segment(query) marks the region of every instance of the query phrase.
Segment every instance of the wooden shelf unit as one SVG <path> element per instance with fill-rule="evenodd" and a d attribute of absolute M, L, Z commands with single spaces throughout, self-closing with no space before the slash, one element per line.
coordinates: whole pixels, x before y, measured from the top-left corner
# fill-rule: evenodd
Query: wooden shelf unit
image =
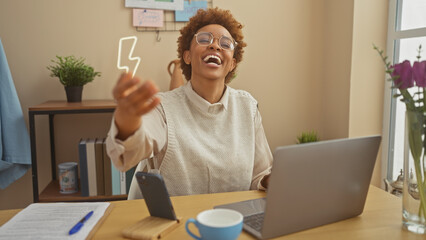
<path fill-rule="evenodd" d="M 111 113 L 115 110 L 116 104 L 113 100 L 83 100 L 82 102 L 72 103 L 64 101 L 48 101 L 41 104 L 29 107 L 28 113 L 29 115 L 29 126 L 31 146 L 32 175 L 33 189 L 33 202 L 78 201 L 99 201 L 122 200 L 127 198 L 127 195 L 100 196 L 82 197 L 80 192 L 73 194 L 63 194 L 59 193 L 59 184 L 57 179 L 54 138 L 54 116 L 58 114 L 74 114 L 97 113 Z M 35 115 L 49 115 L 49 127 L 50 149 L 52 172 L 51 170 L 52 180 L 44 190 L 39 195 L 37 164 L 37 160 L 35 126 Z"/>
<path fill-rule="evenodd" d="M 44 190 L 40 193 L 39 197 L 39 201 L 42 202 L 65 202 L 88 201 L 106 201 L 125 200 L 127 199 L 127 195 L 117 195 L 107 196 L 101 195 L 97 196 L 85 197 L 81 196 L 81 194 L 80 187 L 78 192 L 70 194 L 63 194 L 59 192 L 60 187 L 59 185 L 59 181 L 57 180 L 52 180 Z"/>

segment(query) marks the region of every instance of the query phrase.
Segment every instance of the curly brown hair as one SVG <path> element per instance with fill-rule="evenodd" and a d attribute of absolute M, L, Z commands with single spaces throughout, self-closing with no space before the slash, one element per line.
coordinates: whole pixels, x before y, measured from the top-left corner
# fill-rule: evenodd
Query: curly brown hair
<path fill-rule="evenodd" d="M 234 18 L 229 10 L 223 10 L 216 7 L 205 10 L 201 9 L 197 11 L 197 14 L 192 17 L 189 21 L 187 25 L 180 30 L 181 35 L 178 39 L 178 57 L 180 58 L 182 71 L 186 79 L 190 80 L 192 72 L 191 65 L 184 62 L 183 55 L 185 51 L 190 49 L 191 42 L 194 36 L 200 28 L 212 24 L 217 24 L 223 26 L 230 33 L 232 37 L 237 43 L 237 44 L 234 50 L 234 56 L 233 56 L 236 60 L 236 67 L 230 72 L 229 72 L 225 78 L 225 83 L 229 83 L 235 75 L 236 68 L 238 64 L 242 59 L 243 53 L 244 52 L 243 47 L 248 46 L 243 40 L 242 28 L 243 28 L 242 24 L 240 23 Z"/>

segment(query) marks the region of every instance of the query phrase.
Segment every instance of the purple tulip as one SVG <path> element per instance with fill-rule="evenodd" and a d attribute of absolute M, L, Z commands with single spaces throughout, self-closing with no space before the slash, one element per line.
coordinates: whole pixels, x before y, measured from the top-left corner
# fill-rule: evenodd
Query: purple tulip
<path fill-rule="evenodd" d="M 413 65 L 413 70 L 412 68 L 413 74 L 413 78 L 415 81 L 417 86 L 422 87 L 426 87 L 426 61 L 421 61 L 423 62 L 415 62 Z"/>
<path fill-rule="evenodd" d="M 408 60 L 406 60 L 401 63 L 397 64 L 392 67 L 393 68 L 393 72 L 391 74 L 392 77 L 396 77 L 394 80 L 394 84 L 400 89 L 406 89 L 414 86 L 413 73 L 412 69 L 411 64 Z"/>

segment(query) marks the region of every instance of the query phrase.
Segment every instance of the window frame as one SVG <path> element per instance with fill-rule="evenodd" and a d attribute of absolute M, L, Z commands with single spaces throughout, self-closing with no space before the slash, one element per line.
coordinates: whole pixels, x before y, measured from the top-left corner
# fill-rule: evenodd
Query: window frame
<path fill-rule="evenodd" d="M 394 147 L 396 111 L 396 104 L 398 100 L 392 96 L 398 91 L 392 88 L 392 83 L 386 80 L 384 86 L 384 100 L 382 144 L 382 176 L 391 181 L 393 180 L 394 152 Z M 399 59 L 399 40 L 409 38 L 422 37 L 426 37 L 426 27 L 406 30 L 400 30 L 401 28 L 402 4 L 404 0 L 389 0 L 388 23 L 387 45 L 386 52 L 389 60 L 392 64 Z M 385 79 L 389 79 L 387 75 Z M 384 187 L 384 182 L 382 182 L 382 183 Z"/>

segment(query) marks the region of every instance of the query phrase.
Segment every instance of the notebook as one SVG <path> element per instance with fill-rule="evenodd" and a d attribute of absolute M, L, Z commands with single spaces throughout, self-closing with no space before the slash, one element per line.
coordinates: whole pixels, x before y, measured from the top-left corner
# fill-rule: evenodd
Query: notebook
<path fill-rule="evenodd" d="M 0 227 L 0 239 L 92 239 L 94 235 L 112 210 L 113 204 L 108 202 L 87 202 L 69 203 L 60 202 L 56 203 L 33 203 L 28 206 L 18 213 L 10 220 Z M 79 231 L 72 235 L 69 235 L 70 230 L 86 216 L 91 210 L 94 214 L 86 221 Z"/>
<path fill-rule="evenodd" d="M 275 150 L 271 176 L 266 198 L 245 201 L 218 206 L 214 208 L 225 208 L 237 210 L 244 215 L 244 230 L 260 239 L 267 239 L 354 217 L 361 214 L 363 210 L 381 138 L 380 136 L 370 136 L 357 138 L 341 139 L 279 147 Z"/>

